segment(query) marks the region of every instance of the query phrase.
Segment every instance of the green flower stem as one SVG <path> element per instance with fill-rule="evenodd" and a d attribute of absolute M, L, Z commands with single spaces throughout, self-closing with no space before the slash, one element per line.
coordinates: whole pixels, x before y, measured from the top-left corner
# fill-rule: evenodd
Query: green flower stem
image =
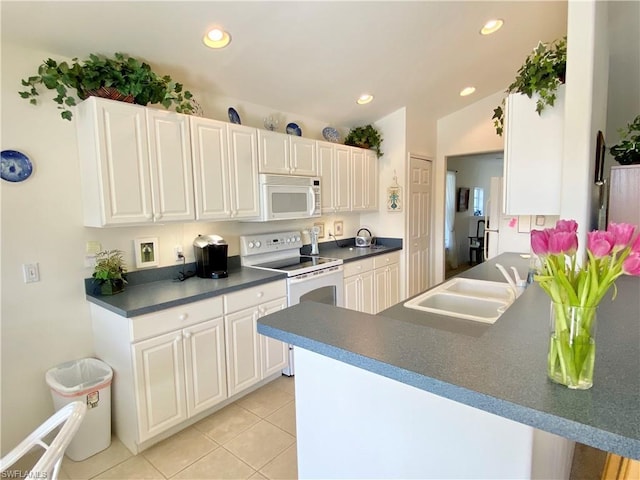
<path fill-rule="evenodd" d="M 593 337 L 593 332 L 596 308 L 582 308 L 556 303 L 553 308 L 553 333 L 550 340 L 548 359 L 548 373 L 550 378 L 571 388 L 588 388 L 592 385 L 595 357 L 595 341 Z M 573 318 L 568 318 L 567 314 L 574 307 Z"/>

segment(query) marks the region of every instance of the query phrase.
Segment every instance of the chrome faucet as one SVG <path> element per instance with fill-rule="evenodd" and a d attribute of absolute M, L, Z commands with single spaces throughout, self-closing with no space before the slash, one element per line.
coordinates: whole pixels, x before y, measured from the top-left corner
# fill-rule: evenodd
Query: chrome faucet
<path fill-rule="evenodd" d="M 319 255 L 318 237 L 320 232 L 320 228 L 318 226 L 314 226 L 309 230 L 309 234 L 311 242 L 311 255 Z"/>

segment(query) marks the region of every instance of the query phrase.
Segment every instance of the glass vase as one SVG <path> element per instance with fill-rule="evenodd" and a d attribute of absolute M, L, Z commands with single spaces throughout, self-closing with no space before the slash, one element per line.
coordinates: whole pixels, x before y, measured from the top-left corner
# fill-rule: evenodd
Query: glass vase
<path fill-rule="evenodd" d="M 596 346 L 595 338 L 597 314 L 597 307 L 581 307 L 552 302 L 550 313 L 550 338 L 548 356 L 548 376 L 552 381 L 566 386 L 571 389 L 587 389 L 592 388 Z"/>

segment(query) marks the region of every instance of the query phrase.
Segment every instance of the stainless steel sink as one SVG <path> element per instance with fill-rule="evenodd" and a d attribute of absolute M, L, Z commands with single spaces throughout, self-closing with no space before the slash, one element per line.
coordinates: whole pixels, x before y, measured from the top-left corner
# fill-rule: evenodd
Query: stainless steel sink
<path fill-rule="evenodd" d="M 507 308 L 512 304 L 517 296 L 510 285 L 506 283 L 464 278 L 454 278 L 404 303 L 404 307 L 463 319 L 487 323 L 494 323 Z"/>

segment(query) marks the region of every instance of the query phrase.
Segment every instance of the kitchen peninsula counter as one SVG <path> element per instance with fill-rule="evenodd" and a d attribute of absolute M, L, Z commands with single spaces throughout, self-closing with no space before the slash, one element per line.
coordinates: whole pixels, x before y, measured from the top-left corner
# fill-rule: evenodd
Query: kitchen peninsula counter
<path fill-rule="evenodd" d="M 622 277 L 617 281 L 617 299 L 602 301 L 598 313 L 597 348 L 593 387 L 585 391 L 567 389 L 548 380 L 546 376 L 547 349 L 549 336 L 549 299 L 538 285 L 531 285 L 493 325 L 485 325 L 405 308 L 400 304 L 374 315 L 309 302 L 298 305 L 259 319 L 258 333 L 290 343 L 304 350 L 453 401 L 547 432 L 626 457 L 640 460 L 640 278 Z M 526 274 L 528 261 L 515 254 L 502 254 L 496 259 L 485 262 L 459 276 L 499 281 L 505 281 L 494 265 L 516 266 L 522 276 Z"/>

